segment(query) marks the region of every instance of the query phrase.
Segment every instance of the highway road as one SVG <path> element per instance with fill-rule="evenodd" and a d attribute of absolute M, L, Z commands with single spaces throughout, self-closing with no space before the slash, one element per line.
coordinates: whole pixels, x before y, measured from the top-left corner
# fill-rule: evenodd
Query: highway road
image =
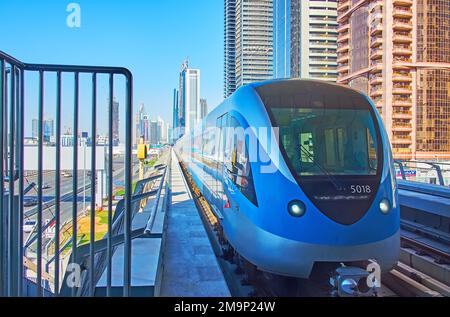
<path fill-rule="evenodd" d="M 53 205 L 55 192 L 55 171 L 44 173 L 44 183 L 51 186 L 47 189 L 43 189 L 43 198 L 50 206 L 43 205 L 43 221 L 53 219 L 55 210 Z M 124 181 L 124 160 L 123 156 L 115 158 L 113 162 L 113 184 L 114 188 L 118 188 L 117 184 L 122 184 Z M 73 196 L 71 195 L 66 199 L 61 200 L 60 207 L 61 224 L 72 219 Z M 84 191 L 82 190 L 84 182 L 83 171 L 78 171 L 78 188 L 81 189 L 77 196 L 78 200 L 77 204 L 78 213 L 83 210 L 83 196 Z M 72 192 L 73 178 L 68 176 L 68 178 L 61 176 L 61 182 L 60 191 L 61 195 Z M 86 206 L 90 206 L 90 184 L 89 177 L 86 176 Z M 37 176 L 28 177 L 25 181 L 25 188 L 29 183 L 33 182 L 37 183 Z M 37 198 L 37 188 L 30 190 L 30 192 L 25 196 Z M 29 207 L 24 210 L 25 214 L 36 207 Z M 25 219 L 36 219 L 36 215 L 33 215 Z M 136 164 L 134 161 L 133 166 L 133 171 L 136 171 Z M 137 176 L 135 172 L 133 176 Z"/>

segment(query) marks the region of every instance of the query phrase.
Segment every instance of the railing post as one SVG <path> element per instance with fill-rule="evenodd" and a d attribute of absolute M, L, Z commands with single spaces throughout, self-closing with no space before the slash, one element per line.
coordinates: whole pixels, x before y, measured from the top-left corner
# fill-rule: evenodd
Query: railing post
<path fill-rule="evenodd" d="M 24 254 L 23 243 L 23 234 L 22 234 L 24 210 L 23 202 L 24 194 L 24 113 L 25 109 L 24 92 L 25 87 L 24 78 L 24 70 L 20 69 L 20 80 L 17 81 L 17 95 L 19 100 L 17 109 L 18 127 L 18 131 L 17 136 L 18 142 L 17 161 L 19 186 L 18 187 L 19 192 L 18 199 L 18 212 L 17 216 L 18 228 L 18 232 L 16 233 L 18 241 L 17 247 L 18 257 L 17 270 L 18 296 L 23 296 L 23 287 L 24 275 L 23 258 Z"/>
<path fill-rule="evenodd" d="M 55 267 L 54 286 L 54 292 L 57 297 L 59 295 L 60 279 L 60 252 L 59 254 L 60 246 L 60 197 L 61 196 L 60 189 L 60 174 L 61 152 L 61 94 L 61 73 L 59 70 L 57 73 L 56 94 L 57 94 L 56 101 L 56 156 L 55 169 L 56 169 L 55 178 L 55 239 L 54 243 L 55 247 L 55 251 L 54 255 L 55 259 L 54 263 Z"/>
<path fill-rule="evenodd" d="M 436 170 L 439 182 L 439 183 L 441 186 L 445 186 L 445 182 L 443 177 L 441 167 L 439 165 L 432 163 L 429 164 L 432 165 Z"/>
<path fill-rule="evenodd" d="M 42 173 L 43 165 L 43 128 L 44 106 L 44 73 L 41 69 L 39 72 L 39 90 L 38 129 L 38 183 L 38 195 L 37 218 L 37 247 L 36 251 L 37 263 L 37 297 L 43 297 L 42 278 L 42 222 L 43 218 L 42 214 L 43 192 L 42 193 L 43 177 Z"/>
<path fill-rule="evenodd" d="M 95 281 L 94 262 L 95 250 L 94 246 L 95 240 L 95 215 L 96 211 L 95 204 L 96 198 L 95 200 L 96 172 L 96 118 L 97 104 L 96 100 L 97 96 L 97 77 L 95 72 L 92 76 L 92 119 L 91 131 L 93 140 L 91 144 L 91 184 L 90 225 L 90 251 L 89 256 L 90 262 L 89 273 L 89 279 L 90 295 L 92 298 L 95 294 Z"/>
<path fill-rule="evenodd" d="M 73 113 L 74 117 L 73 122 L 73 167 L 72 176 L 73 186 L 72 190 L 73 192 L 72 215 L 72 260 L 74 265 L 77 258 L 77 228 L 78 206 L 78 144 L 78 134 L 79 94 L 79 73 L 75 71 L 74 81 L 75 85 L 74 90 L 74 104 Z M 76 296 L 76 287 L 75 284 L 72 288 L 72 296 Z"/>
<path fill-rule="evenodd" d="M 124 230 L 125 243 L 124 244 L 124 288 L 123 295 L 126 297 L 130 296 L 131 287 L 131 256 L 132 252 L 131 235 L 131 229 L 132 213 L 131 209 L 132 181 L 131 169 L 132 169 L 132 126 L 132 92 L 133 86 L 131 74 L 128 74 L 126 80 L 126 109 L 125 113 L 126 119 L 126 128 L 125 132 L 126 136 L 125 153 L 125 207 Z"/>
<path fill-rule="evenodd" d="M 0 296 L 3 296 L 6 290 L 5 288 L 6 284 L 6 278 L 5 265 L 6 257 L 4 245 L 5 241 L 7 241 L 6 236 L 6 229 L 4 221 L 5 210 L 4 199 L 4 163 L 4 111 L 6 104 L 5 100 L 6 96 L 5 69 L 5 63 L 3 59 L 0 59 L 0 176 L 1 180 L 0 189 Z"/>
<path fill-rule="evenodd" d="M 402 179 L 405 180 L 406 180 L 406 175 L 405 175 L 403 163 L 400 161 L 396 161 L 396 162 L 399 166 L 400 171 Z"/>
<path fill-rule="evenodd" d="M 109 298 L 112 294 L 112 232 L 113 226 L 112 207 L 112 201 L 113 169 L 112 165 L 113 157 L 113 146 L 112 142 L 113 128 L 113 109 L 114 87 L 114 75 L 109 73 L 109 105 L 108 128 L 108 170 L 107 175 L 108 179 L 107 183 L 108 191 L 108 220 L 107 243 L 107 289 L 106 294 Z"/>

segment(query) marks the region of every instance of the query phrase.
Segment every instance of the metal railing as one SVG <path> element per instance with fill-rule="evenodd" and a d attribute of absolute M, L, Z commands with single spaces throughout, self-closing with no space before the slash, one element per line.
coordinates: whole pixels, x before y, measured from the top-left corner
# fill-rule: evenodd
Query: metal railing
<path fill-rule="evenodd" d="M 113 114 L 114 82 L 116 77 L 123 76 L 126 82 L 125 91 L 125 189 L 123 215 L 124 269 L 124 279 L 123 296 L 130 295 L 131 263 L 132 171 L 132 101 L 133 81 L 131 72 L 125 68 L 111 67 L 33 64 L 24 63 L 0 51 L 0 176 L 2 183 L 0 192 L 0 296 L 25 296 L 30 280 L 25 279 L 24 270 L 23 224 L 24 214 L 24 121 L 26 90 L 26 73 L 38 73 L 38 100 L 37 189 L 37 201 L 36 220 L 37 226 L 36 249 L 36 263 L 35 296 L 43 296 L 48 293 L 48 289 L 44 289 L 43 275 L 50 272 L 43 272 L 43 189 L 43 168 L 45 92 L 45 74 L 50 73 L 56 74 L 56 109 L 55 132 L 56 136 L 55 175 L 55 201 L 54 205 L 55 217 L 54 293 L 58 297 L 60 288 L 60 265 L 61 255 L 60 250 L 61 200 L 60 186 L 61 158 L 61 125 L 63 80 L 62 75 L 73 74 L 74 85 L 73 90 L 73 130 L 72 229 L 71 256 L 76 260 L 78 249 L 77 242 L 78 196 L 78 146 L 80 119 L 80 74 L 92 75 L 90 87 L 92 92 L 91 113 L 91 131 L 94 138 L 90 166 L 90 196 L 90 240 L 88 269 L 90 282 L 89 295 L 93 296 L 95 291 L 94 257 L 95 253 L 95 214 L 96 176 L 96 154 L 95 137 L 97 133 L 97 75 L 109 76 L 108 152 L 109 152 L 107 173 L 108 177 L 108 210 L 107 256 L 108 284 L 111 284 L 112 233 L 113 207 L 112 197 L 113 153 Z M 74 286 L 71 291 L 71 295 L 77 295 L 77 290 Z"/>
<path fill-rule="evenodd" d="M 112 219 L 111 242 L 108 239 L 108 234 L 102 239 L 94 242 L 95 249 L 94 260 L 94 270 L 87 271 L 94 272 L 95 276 L 93 280 L 88 276 L 84 274 L 76 295 L 79 296 L 90 296 L 90 286 L 95 284 L 101 277 L 105 269 L 109 267 L 111 260 L 108 249 L 110 245 L 113 252 L 120 245 L 124 243 L 125 236 L 124 232 L 125 228 L 124 222 L 125 218 L 125 209 L 124 200 L 120 200 L 116 206 L 115 212 Z M 141 202 L 152 198 L 155 199 L 155 210 L 158 205 L 158 200 L 160 192 L 165 184 L 166 167 L 165 165 L 161 168 L 155 168 L 151 174 L 147 178 L 137 181 L 133 194 L 131 198 L 132 206 L 131 219 L 138 212 L 141 206 Z M 75 258 L 72 254 L 70 262 L 76 263 L 82 267 L 86 267 L 91 258 L 90 249 L 88 245 L 84 245 L 79 248 Z M 152 234 L 145 231 L 147 227 L 133 227 L 130 233 L 131 239 L 142 237 L 154 238 Z M 71 290 L 68 286 L 67 279 L 70 278 L 70 272 L 66 272 L 63 285 L 61 291 L 61 295 L 65 296 L 70 294 Z M 112 285 L 108 282 L 106 289 L 107 295 L 113 296 Z M 112 271 L 107 270 L 107 281 L 112 280 Z M 151 217 L 155 216 L 156 210 L 151 213 Z"/>
<path fill-rule="evenodd" d="M 433 184 L 443 186 L 450 186 L 450 163 L 441 162 L 419 161 L 401 161 L 399 160 L 394 163 L 398 167 L 397 178 L 404 180 L 415 181 L 417 182 Z"/>

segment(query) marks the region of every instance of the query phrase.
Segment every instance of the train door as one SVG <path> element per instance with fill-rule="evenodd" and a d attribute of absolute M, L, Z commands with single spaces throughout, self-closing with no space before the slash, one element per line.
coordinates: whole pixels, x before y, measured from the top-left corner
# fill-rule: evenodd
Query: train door
<path fill-rule="evenodd" d="M 219 218 L 223 218 L 223 210 L 224 204 L 226 199 L 224 191 L 224 153 L 226 146 L 226 137 L 227 117 L 227 113 L 217 119 L 217 126 L 219 135 L 218 139 L 217 156 L 217 165 L 216 169 L 217 173 L 215 179 L 216 205 Z"/>

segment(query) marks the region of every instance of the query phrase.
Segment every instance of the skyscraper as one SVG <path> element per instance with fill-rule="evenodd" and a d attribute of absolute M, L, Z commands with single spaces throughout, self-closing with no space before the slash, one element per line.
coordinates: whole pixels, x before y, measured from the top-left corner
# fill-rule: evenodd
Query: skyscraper
<path fill-rule="evenodd" d="M 52 137 L 54 136 L 54 120 L 52 119 L 44 119 L 42 129 L 43 127 L 43 141 L 46 142 L 50 142 Z M 39 138 L 39 120 L 37 119 L 33 119 L 32 122 L 32 136 L 35 140 Z"/>
<path fill-rule="evenodd" d="M 148 143 L 150 140 L 150 122 L 151 120 L 149 115 L 143 114 L 142 117 L 142 127 L 141 136 L 143 137 L 144 141 L 144 143 Z"/>
<path fill-rule="evenodd" d="M 236 0 L 224 0 L 224 13 L 225 17 L 224 22 L 224 87 L 224 96 L 225 98 L 232 94 L 236 89 Z"/>
<path fill-rule="evenodd" d="M 291 0 L 274 0 L 274 52 L 273 50 L 274 58 L 274 78 L 290 78 L 291 46 Z"/>
<path fill-rule="evenodd" d="M 338 6 L 339 35 L 338 40 L 338 62 L 339 82 L 353 87 L 369 94 L 381 114 L 391 142 L 395 159 L 450 159 L 450 23 L 448 17 L 450 13 L 450 2 L 446 0 L 370 0 L 361 4 L 346 0 L 340 0 Z"/>
<path fill-rule="evenodd" d="M 226 98 L 232 94 L 235 90 L 241 86 L 252 82 L 266 80 L 273 77 L 273 0 L 225 0 L 225 32 L 224 36 L 225 54 L 225 64 L 224 93 Z"/>
<path fill-rule="evenodd" d="M 33 119 L 32 122 L 32 138 L 37 139 L 39 138 L 39 120 L 37 119 Z"/>
<path fill-rule="evenodd" d="M 136 130 L 135 140 L 136 144 L 139 144 L 140 143 L 140 139 L 142 136 L 143 138 L 145 133 L 144 129 L 145 127 L 144 118 L 144 105 L 145 104 L 141 103 L 138 111 L 136 114 L 136 125 L 135 132 Z"/>
<path fill-rule="evenodd" d="M 337 46 L 337 5 L 336 0 L 274 0 L 274 62 L 275 66 L 274 73 L 275 78 L 293 77 L 318 79 L 335 82 L 337 78 L 337 56 L 336 52 Z"/>
<path fill-rule="evenodd" d="M 207 100 L 202 98 L 200 100 L 200 107 L 201 109 L 200 114 L 201 112 L 200 119 L 201 119 L 205 118 L 208 112 L 208 109 Z"/>
<path fill-rule="evenodd" d="M 173 94 L 173 113 L 172 124 L 175 130 L 176 129 L 179 127 L 179 112 L 178 108 L 179 104 L 179 93 L 178 89 L 174 89 Z"/>
<path fill-rule="evenodd" d="M 193 129 L 200 120 L 200 70 L 198 69 L 193 69 L 189 68 L 188 61 L 185 61 L 182 65 L 180 75 L 179 100 L 178 113 L 179 111 L 179 127 L 181 128 L 179 132 L 179 137 Z"/>
<path fill-rule="evenodd" d="M 158 121 L 154 120 L 151 120 L 150 123 L 150 142 L 148 142 L 152 145 L 156 145 L 159 143 L 159 139 L 160 133 L 158 125 Z"/>

